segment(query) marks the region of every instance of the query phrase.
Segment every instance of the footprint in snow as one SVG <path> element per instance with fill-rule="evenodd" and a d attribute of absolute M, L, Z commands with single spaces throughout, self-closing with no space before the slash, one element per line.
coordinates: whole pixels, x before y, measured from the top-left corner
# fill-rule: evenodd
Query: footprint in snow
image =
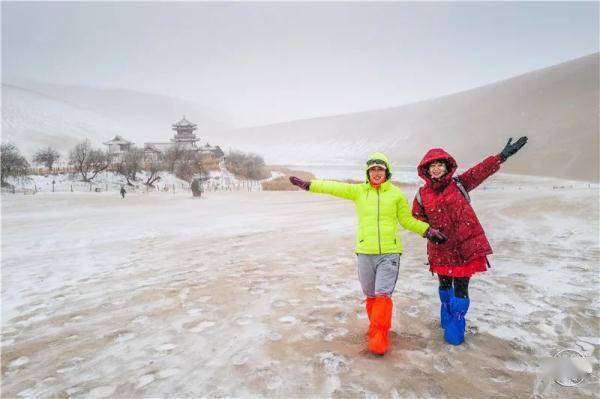
<path fill-rule="evenodd" d="M 247 317 L 243 317 L 236 319 L 236 324 L 242 326 L 247 325 L 251 323 L 251 318 Z"/>
<path fill-rule="evenodd" d="M 17 368 L 25 365 L 29 363 L 29 358 L 25 356 L 23 356 L 16 359 L 9 363 L 8 367 L 11 368 Z"/>
<path fill-rule="evenodd" d="M 135 333 L 129 332 L 125 332 L 117 335 L 117 336 L 114 340 L 115 343 L 125 342 L 130 340 L 134 338 L 136 335 Z"/>
<path fill-rule="evenodd" d="M 268 335 L 268 339 L 271 341 L 278 341 L 282 339 L 282 334 L 281 334 L 277 332 L 272 332 Z"/>
<path fill-rule="evenodd" d="M 200 297 L 195 300 L 196 302 L 203 303 L 210 301 L 212 298 L 212 296 L 203 296 L 205 297 Z"/>
<path fill-rule="evenodd" d="M 83 316 L 79 315 L 71 318 L 64 324 L 66 325 L 76 323 L 84 319 Z"/>
<path fill-rule="evenodd" d="M 168 378 L 175 375 L 179 372 L 179 369 L 175 368 L 171 368 L 173 369 L 168 369 L 160 371 L 157 373 L 156 374 L 157 378 L 162 379 Z"/>
<path fill-rule="evenodd" d="M 349 332 L 348 329 L 344 328 L 339 328 L 341 329 L 337 329 L 330 333 L 325 336 L 324 339 L 326 341 L 332 341 L 337 337 L 342 337 L 346 335 Z"/>
<path fill-rule="evenodd" d="M 317 361 L 324 369 L 327 375 L 337 375 L 343 372 L 348 370 L 348 367 L 351 362 L 343 356 L 339 354 L 333 352 L 325 351 L 327 352 L 322 352 L 316 355 Z"/>
<path fill-rule="evenodd" d="M 240 366 L 245 365 L 248 361 L 248 355 L 244 353 L 239 353 L 232 357 L 231 362 L 232 360 L 232 364 L 236 366 Z"/>
<path fill-rule="evenodd" d="M 160 352 L 166 352 L 170 351 L 175 348 L 176 348 L 176 345 L 172 344 L 164 344 L 162 345 L 155 348 L 155 349 Z"/>
<path fill-rule="evenodd" d="M 411 306 L 410 308 L 403 312 L 404 313 L 412 317 L 416 317 L 420 312 L 419 308 L 416 306 Z"/>
<path fill-rule="evenodd" d="M 138 382 L 135 388 L 138 389 L 142 388 L 147 385 L 153 382 L 155 379 L 154 375 L 150 374 L 145 374 L 147 375 L 144 375 L 138 379 Z"/>
<path fill-rule="evenodd" d="M 296 323 L 296 319 L 294 316 L 288 315 L 286 316 L 280 317 L 278 320 L 283 323 L 288 324 L 294 324 Z"/>
<path fill-rule="evenodd" d="M 202 311 L 202 309 L 198 308 L 191 308 L 193 309 L 188 309 L 186 312 L 188 315 L 193 316 L 200 314 Z"/>
<path fill-rule="evenodd" d="M 101 386 L 95 388 L 90 391 L 87 397 L 90 398 L 103 398 L 112 397 L 117 387 L 113 386 Z"/>
<path fill-rule="evenodd" d="M 271 376 L 273 377 L 269 378 L 265 381 L 266 383 L 267 389 L 271 390 L 275 390 L 282 386 L 283 384 L 283 380 L 278 376 Z"/>
<path fill-rule="evenodd" d="M 141 324 L 147 324 L 150 320 L 147 316 L 143 315 L 140 315 L 131 320 L 130 323 Z"/>
<path fill-rule="evenodd" d="M 35 392 L 34 388 L 28 388 L 24 390 L 17 393 L 17 396 L 20 397 L 27 398 L 31 397 L 35 397 Z"/>
<path fill-rule="evenodd" d="M 307 330 L 303 335 L 305 338 L 310 339 L 315 339 L 321 336 L 321 332 L 317 330 Z"/>
<path fill-rule="evenodd" d="M 276 308 L 282 308 L 287 306 L 289 304 L 285 301 L 281 300 L 277 300 L 273 302 L 272 301 L 271 305 Z"/>
<path fill-rule="evenodd" d="M 206 329 L 211 327 L 215 325 L 216 323 L 209 321 L 205 321 L 199 323 L 194 327 L 189 330 L 190 332 L 197 333 L 204 331 Z"/>

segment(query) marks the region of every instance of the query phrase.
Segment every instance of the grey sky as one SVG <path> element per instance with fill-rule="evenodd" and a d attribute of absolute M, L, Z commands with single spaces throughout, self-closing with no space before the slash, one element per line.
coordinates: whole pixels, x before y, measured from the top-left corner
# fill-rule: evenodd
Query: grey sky
<path fill-rule="evenodd" d="M 26 3 L 2 2 L 2 81 L 21 78 L 57 83 L 140 90 L 189 99 L 227 114 L 232 118 L 229 122 L 240 126 L 261 124 L 399 105 L 464 90 L 565 61 L 598 51 L 598 3 L 187 3 L 84 3 Z"/>

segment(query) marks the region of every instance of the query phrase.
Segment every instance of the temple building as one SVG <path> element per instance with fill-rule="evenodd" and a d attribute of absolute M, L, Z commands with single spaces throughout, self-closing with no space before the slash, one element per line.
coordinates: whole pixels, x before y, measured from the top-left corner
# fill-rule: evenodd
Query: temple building
<path fill-rule="evenodd" d="M 197 125 L 190 122 L 186 120 L 185 116 L 183 116 L 182 120 L 172 126 L 172 130 L 177 131 L 173 139 L 171 139 L 172 142 L 186 149 L 197 149 L 196 142 L 199 141 L 194 132 L 197 128 Z"/>
<path fill-rule="evenodd" d="M 218 160 L 222 159 L 225 155 L 224 153 L 218 145 L 213 147 L 214 146 L 210 146 L 208 143 L 204 146 L 199 147 L 199 151 L 201 158 L 211 158 L 217 160 Z"/>
<path fill-rule="evenodd" d="M 180 121 L 172 125 L 172 129 L 176 132 L 172 139 L 167 143 L 144 143 L 144 152 L 146 160 L 162 160 L 168 150 L 177 146 L 184 150 L 198 151 L 200 158 L 211 157 L 219 160 L 225 155 L 219 146 L 211 147 L 208 143 L 204 146 L 198 146 L 197 143 L 201 140 L 196 135 L 197 125 L 188 121 L 184 116 Z"/>
<path fill-rule="evenodd" d="M 112 155 L 113 161 L 117 161 L 117 162 L 121 160 L 124 153 L 130 150 L 134 143 L 123 138 L 119 135 L 116 135 L 113 139 L 103 143 L 103 144 L 108 146 L 108 153 Z"/>
<path fill-rule="evenodd" d="M 144 143 L 144 157 L 146 161 L 154 160 L 158 161 L 163 160 L 167 152 L 173 148 L 178 148 L 182 150 L 197 152 L 199 160 L 206 159 L 212 159 L 219 161 L 223 159 L 225 155 L 219 146 L 211 146 L 207 143 L 203 147 L 196 144 L 201 140 L 196 135 L 197 125 L 188 121 L 184 116 L 180 121 L 172 125 L 172 129 L 176 132 L 169 142 L 148 142 Z M 134 147 L 134 143 L 123 138 L 117 134 L 113 139 L 102 143 L 108 147 L 108 153 L 112 155 L 115 162 L 120 162 L 123 158 L 123 154 L 130 150 Z"/>

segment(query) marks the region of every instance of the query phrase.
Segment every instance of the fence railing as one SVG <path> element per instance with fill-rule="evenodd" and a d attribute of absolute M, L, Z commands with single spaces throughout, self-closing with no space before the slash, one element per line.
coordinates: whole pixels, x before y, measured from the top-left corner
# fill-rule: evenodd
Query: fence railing
<path fill-rule="evenodd" d="M 169 193 L 174 194 L 183 192 L 187 192 L 191 193 L 191 185 L 187 183 L 155 183 L 153 187 L 140 184 L 132 186 L 125 185 L 118 183 L 102 181 L 94 182 L 70 181 L 69 182 L 53 180 L 50 182 L 40 184 L 26 178 L 21 178 L 11 182 L 13 187 L 1 189 L 3 193 L 22 194 L 28 195 L 43 192 L 113 192 L 118 193 L 123 185 L 128 193 Z M 214 181 L 210 180 L 201 183 L 201 192 L 205 193 L 212 192 L 235 192 L 244 191 L 249 192 L 262 191 L 262 187 L 260 181 L 248 180 L 242 180 L 224 184 L 218 180 Z"/>

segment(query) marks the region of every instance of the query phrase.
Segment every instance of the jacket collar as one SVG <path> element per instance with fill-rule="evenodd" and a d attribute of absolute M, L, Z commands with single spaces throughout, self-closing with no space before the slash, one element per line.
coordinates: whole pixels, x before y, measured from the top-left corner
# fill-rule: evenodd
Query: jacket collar
<path fill-rule="evenodd" d="M 387 180 L 379 186 L 379 190 L 382 191 L 386 191 L 390 189 L 392 185 L 390 181 L 388 180 Z M 376 188 L 372 186 L 370 182 L 366 182 L 368 183 L 364 183 L 368 186 L 368 188 L 372 190 L 376 190 Z"/>

